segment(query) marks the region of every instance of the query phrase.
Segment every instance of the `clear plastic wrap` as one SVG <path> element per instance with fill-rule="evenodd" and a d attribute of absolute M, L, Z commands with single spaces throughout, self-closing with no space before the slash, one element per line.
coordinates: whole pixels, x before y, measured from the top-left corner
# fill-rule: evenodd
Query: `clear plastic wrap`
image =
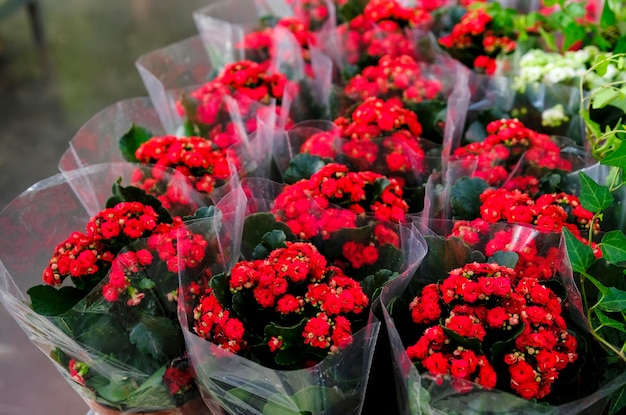
<path fill-rule="evenodd" d="M 119 138 L 125 134 L 133 125 L 143 126 L 157 136 L 166 134 L 156 111 L 148 97 L 138 97 L 120 101 L 102 110 L 96 114 L 81 127 L 69 143 L 69 147 L 60 159 L 59 166 L 60 171 L 73 170 L 95 164 L 125 161 L 119 149 Z"/>
<path fill-rule="evenodd" d="M 199 337 L 191 330 L 184 331 L 188 349 L 204 397 L 208 404 L 216 399 L 223 408 L 234 413 L 273 414 L 279 411 L 320 413 L 357 414 L 361 412 L 380 323 L 370 314 L 368 325 L 353 335 L 352 343 L 337 353 L 325 358 L 319 363 L 306 369 L 288 370 L 273 369 L 231 353 L 210 342 Z M 283 186 L 261 178 L 242 179 L 242 189 L 236 189 L 223 197 L 217 205 L 218 209 L 215 217 L 188 224 L 193 233 L 202 233 L 212 246 L 219 247 L 218 259 L 206 263 L 207 270 L 201 270 L 197 273 L 181 273 L 181 293 L 192 281 L 201 284 L 205 275 L 228 271 L 239 258 L 248 258 L 254 248 L 251 244 L 251 233 L 260 235 L 271 228 L 284 229 L 279 225 L 269 225 L 267 212 L 271 209 L 273 201 Z M 400 274 L 393 279 L 387 291 L 399 293 L 425 254 L 425 243 L 414 225 L 407 224 L 397 227 L 400 244 L 397 250 L 390 251 L 380 262 L 392 267 Z M 192 304 L 180 301 L 187 306 L 179 310 L 182 327 L 189 327 L 189 322 L 193 320 Z M 329 241 L 318 241 L 314 244 L 326 255 L 337 255 L 336 248 L 331 247 L 333 236 Z M 249 220 L 258 225 L 249 225 L 246 231 L 242 226 Z M 357 231 L 362 238 L 367 226 Z M 396 258 L 392 251 L 400 254 L 402 258 Z M 261 215 L 267 218 L 255 222 Z M 381 265 L 374 265 L 372 269 L 380 269 Z M 370 226 L 377 223 L 370 218 Z M 346 270 L 346 275 L 354 275 Z"/>
<path fill-rule="evenodd" d="M 514 235 L 511 251 L 518 252 L 521 258 L 528 248 L 538 248 L 539 255 L 546 249 L 559 250 L 558 260 L 552 266 L 552 277 L 544 280 L 546 284 L 566 299 L 563 304 L 569 329 L 576 332 L 579 348 L 579 359 L 572 370 L 563 373 L 560 386 L 555 386 L 552 394 L 545 399 L 552 404 L 525 399 L 502 390 L 501 385 L 493 389 L 487 389 L 471 381 L 460 381 L 448 376 L 435 376 L 418 370 L 409 357 L 406 350 L 415 340 L 416 336 L 409 327 L 413 324 L 409 311 L 399 311 L 421 292 L 421 287 L 437 282 L 449 271 L 474 261 L 486 262 L 484 242 L 468 245 L 456 239 L 447 240 L 439 235 L 447 235 L 452 223 L 440 222 L 438 233 L 429 233 L 428 229 L 423 230 L 429 246 L 429 251 L 403 295 L 399 297 L 382 292 L 381 299 L 384 306 L 385 321 L 394 358 L 394 367 L 400 410 L 402 414 L 528 414 L 602 414 L 609 396 L 626 384 L 626 374 L 618 372 L 606 377 L 604 371 L 612 366 L 605 351 L 585 335 L 587 328 L 578 289 L 572 277 L 572 273 L 564 246 L 558 235 L 541 233 L 531 227 L 515 225 L 495 224 L 479 236 L 482 241 L 491 239 L 504 230 Z M 533 270 L 520 270 L 524 276 L 535 275 Z M 585 353 L 584 359 L 580 353 Z"/>
<path fill-rule="evenodd" d="M 13 236 L 0 242 L 0 300 L 35 345 L 49 357 L 60 373 L 95 412 L 101 415 L 112 413 L 163 412 L 174 414 L 210 414 L 203 403 L 199 401 L 197 391 L 175 396 L 176 391 L 167 385 L 162 378 L 172 368 L 183 369 L 174 362 L 185 354 L 181 330 L 174 328 L 178 324 L 175 305 L 148 312 L 151 304 L 162 304 L 167 293 L 178 288 L 177 275 L 164 269 L 164 263 L 156 263 L 142 271 L 128 274 L 134 285 L 143 277 L 159 282 L 152 289 L 135 291 L 138 307 L 105 300 L 103 290 L 109 278 L 108 274 L 92 288 L 91 282 L 71 287 L 67 284 L 58 290 L 43 283 L 42 276 L 59 244 L 74 233 L 84 231 L 89 220 L 104 207 L 112 192 L 112 185 L 120 178 L 122 186 L 127 185 L 137 166 L 123 163 L 95 165 L 59 174 L 35 184 L 6 207 L 0 215 L 0 227 Z M 169 336 L 168 347 L 160 349 L 158 336 Z M 144 239 L 137 239 L 133 250 L 144 248 Z M 44 315 L 34 311 L 29 296 L 38 301 L 37 307 Z M 171 186 L 186 187 L 185 180 L 171 181 Z M 56 298 L 56 303 L 47 298 L 45 308 L 41 303 L 42 297 Z M 119 254 L 127 253 L 127 248 L 121 248 Z"/>

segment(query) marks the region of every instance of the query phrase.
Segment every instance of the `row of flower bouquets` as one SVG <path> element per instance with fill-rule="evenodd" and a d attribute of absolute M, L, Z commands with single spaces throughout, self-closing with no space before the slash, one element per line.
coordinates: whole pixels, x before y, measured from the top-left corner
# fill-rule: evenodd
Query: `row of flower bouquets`
<path fill-rule="evenodd" d="M 123 101 L 100 112 L 79 131 L 59 164 L 62 173 L 34 185 L 1 213 L 0 299 L 32 339 L 50 358 L 96 413 L 134 413 L 359 414 L 385 409 L 391 413 L 589 413 L 626 382 L 622 375 L 609 382 L 601 351 L 586 334 L 585 312 L 559 232 L 563 226 L 582 241 L 603 230 L 578 200 L 576 171 L 583 170 L 600 181 L 607 172 L 590 158 L 580 140 L 585 135 L 574 112 L 561 125 L 541 126 L 541 112 L 560 103 L 572 108 L 576 89 L 529 84 L 524 92 L 512 91 L 510 78 L 476 74 L 441 49 L 431 29 L 437 11 L 390 0 L 335 2 L 344 7 L 364 6 L 349 24 L 334 25 L 337 10 L 331 2 L 301 1 L 289 7 L 273 2 L 227 1 L 210 6 L 194 15 L 201 35 L 140 57 L 137 65 L 151 97 Z M 604 222 L 618 229 L 624 216 L 619 212 Z"/>

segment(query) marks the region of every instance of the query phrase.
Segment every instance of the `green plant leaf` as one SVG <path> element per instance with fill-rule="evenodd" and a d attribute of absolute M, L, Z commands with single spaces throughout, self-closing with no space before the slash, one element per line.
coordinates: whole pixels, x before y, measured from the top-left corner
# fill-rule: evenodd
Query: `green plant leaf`
<path fill-rule="evenodd" d="M 553 34 L 550 33 L 545 30 L 540 26 L 538 28 L 540 35 L 542 39 L 545 43 L 549 50 L 555 51 L 559 51 L 556 45 L 556 40 Z"/>
<path fill-rule="evenodd" d="M 612 328 L 626 333 L 626 325 L 623 323 L 613 319 L 609 317 L 597 308 L 593 310 L 602 326 Z"/>
<path fill-rule="evenodd" d="M 156 317 L 148 315 L 142 315 L 138 323 L 133 326 L 129 333 L 129 340 L 133 344 L 143 353 L 151 356 L 158 360 L 171 359 L 182 353 L 181 346 L 182 342 L 180 330 L 174 326 L 169 318 L 163 317 Z"/>
<path fill-rule="evenodd" d="M 513 331 L 506 333 L 507 337 L 506 339 L 496 342 L 491 346 L 490 350 L 490 354 L 493 361 L 500 361 L 504 356 L 507 353 L 512 349 L 513 343 L 518 336 L 524 331 L 525 324 L 521 323 Z"/>
<path fill-rule="evenodd" d="M 160 223 L 172 223 L 172 218 L 168 211 L 164 208 L 159 200 L 155 197 L 148 194 L 143 190 L 133 186 L 121 186 L 121 177 L 112 185 L 112 196 L 107 200 L 106 205 L 107 208 L 111 208 L 121 202 L 139 202 L 145 205 L 152 207 L 159 216 L 158 219 Z"/>
<path fill-rule="evenodd" d="M 119 143 L 120 150 L 125 160 L 129 162 L 136 163 L 138 161 L 135 155 L 137 150 L 141 145 L 154 136 L 150 131 L 143 127 L 137 126 L 134 123 L 127 132 L 120 138 Z"/>
<path fill-rule="evenodd" d="M 284 172 L 283 177 L 284 183 L 291 184 L 298 182 L 300 180 L 309 178 L 315 173 L 325 166 L 326 162 L 321 157 L 307 153 L 299 153 L 290 160 L 288 168 Z"/>
<path fill-rule="evenodd" d="M 132 379 L 112 379 L 110 380 L 102 376 L 98 376 L 89 380 L 89 386 L 96 390 L 98 395 L 112 404 L 123 404 L 128 398 L 137 385 Z"/>
<path fill-rule="evenodd" d="M 241 245 L 241 251 L 243 258 L 249 259 L 253 258 L 253 254 L 254 250 L 262 240 L 265 234 L 274 230 L 281 230 L 285 235 L 287 240 L 292 241 L 296 239 L 288 226 L 283 222 L 277 221 L 272 213 L 265 212 L 259 212 L 245 217 Z"/>
<path fill-rule="evenodd" d="M 610 262 L 615 264 L 626 261 L 626 236 L 622 231 L 617 230 L 606 233 L 603 237 L 600 246 L 603 254 L 603 258 Z"/>
<path fill-rule="evenodd" d="M 618 289 L 614 287 L 607 287 L 607 292 L 603 294 L 602 298 L 598 303 L 597 307 L 602 310 L 608 312 L 623 312 L 626 308 L 626 292 Z"/>
<path fill-rule="evenodd" d="M 165 408 L 173 406 L 175 405 L 173 398 L 168 389 L 163 382 L 163 376 L 167 370 L 165 364 L 144 382 L 125 400 L 124 404 L 128 406 L 155 407 L 160 407 Z"/>
<path fill-rule="evenodd" d="M 514 269 L 519 259 L 519 255 L 517 253 L 508 251 L 496 251 L 488 260 L 489 263 L 496 263 L 499 265 Z"/>
<path fill-rule="evenodd" d="M 229 278 L 225 273 L 219 273 L 212 277 L 209 283 L 212 290 L 217 299 L 221 306 L 228 309 L 232 307 L 232 296 L 230 291 Z"/>
<path fill-rule="evenodd" d="M 66 312 L 76 305 L 87 293 L 74 287 L 65 286 L 58 289 L 48 285 L 37 285 L 29 289 L 27 293 L 30 297 L 32 307 L 35 312 L 44 316 L 55 316 L 60 315 Z"/>
<path fill-rule="evenodd" d="M 612 152 L 606 155 L 600 162 L 601 164 L 606 165 L 618 167 L 622 169 L 626 169 L 626 145 L 620 145 L 620 146 Z"/>
<path fill-rule="evenodd" d="M 565 226 L 562 230 L 565 240 L 568 254 L 573 270 L 577 272 L 584 272 L 595 262 L 595 257 L 591 248 L 576 238 Z"/>
<path fill-rule="evenodd" d="M 382 287 L 395 279 L 399 274 L 386 269 L 382 269 L 373 274 L 368 276 L 363 279 L 360 284 L 364 292 L 370 300 L 370 305 L 377 298 L 379 294 Z"/>
<path fill-rule="evenodd" d="M 563 31 L 564 33 L 564 39 L 562 47 L 564 51 L 568 50 L 577 42 L 583 40 L 586 36 L 586 32 L 584 28 L 577 22 L 571 22 L 567 24 Z"/>
<path fill-rule="evenodd" d="M 626 405 L 626 385 L 623 385 L 620 389 L 614 392 L 613 393 L 610 398 L 610 402 L 608 411 L 608 415 L 615 415 L 621 413 L 621 411 Z"/>
<path fill-rule="evenodd" d="M 445 326 L 442 321 L 440 325 L 445 333 L 454 343 L 464 347 L 464 348 L 469 349 L 477 353 L 483 354 L 482 349 L 482 343 L 479 338 L 472 337 L 472 338 L 465 337 L 461 335 L 457 332 Z"/>
<path fill-rule="evenodd" d="M 450 194 L 450 202 L 454 218 L 460 220 L 472 220 L 480 217 L 480 209 L 481 203 L 479 197 L 488 187 L 487 183 L 483 180 L 479 178 L 462 177 L 451 187 Z"/>
<path fill-rule="evenodd" d="M 603 108 L 608 105 L 616 99 L 620 97 L 621 91 L 613 87 L 604 87 L 600 92 L 593 96 L 592 103 L 592 109 L 598 109 Z"/>
<path fill-rule="evenodd" d="M 342 408 L 343 402 L 348 407 L 354 404 L 351 400 L 344 397 L 339 388 L 333 388 L 318 386 L 308 386 L 300 390 L 290 397 L 282 394 L 277 394 L 271 397 L 263 408 L 263 414 L 270 415 L 309 415 L 325 413 L 329 408 L 338 409 L 337 413 L 349 413 L 351 408 Z"/>
<path fill-rule="evenodd" d="M 600 212 L 608 208 L 613 204 L 614 200 L 608 187 L 606 186 L 600 185 L 583 172 L 579 170 L 578 174 L 581 184 L 581 192 L 579 198 L 581 203 L 584 208 L 594 213 Z"/>

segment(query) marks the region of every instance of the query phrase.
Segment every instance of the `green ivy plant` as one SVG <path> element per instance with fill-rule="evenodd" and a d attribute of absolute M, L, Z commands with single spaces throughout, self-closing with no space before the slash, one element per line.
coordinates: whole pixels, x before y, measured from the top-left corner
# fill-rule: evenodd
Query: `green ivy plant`
<path fill-rule="evenodd" d="M 626 236 L 620 226 L 610 225 L 601 237 L 590 235 L 587 243 L 582 242 L 566 229 L 563 230 L 567 251 L 572 268 L 576 275 L 591 336 L 598 342 L 607 354 L 607 368 L 624 367 L 626 355 Z M 578 173 L 580 181 L 580 201 L 583 207 L 594 213 L 592 221 L 608 222 L 609 216 L 619 215 L 620 208 L 623 204 L 621 197 L 626 183 L 624 172 L 626 165 L 626 147 L 623 143 L 626 128 L 621 119 L 612 127 L 602 127 L 590 117 L 591 111 L 617 104 L 626 98 L 626 80 L 607 84 L 590 92 L 586 96 L 582 94 L 585 77 L 594 72 L 601 76 L 610 63 L 620 70 L 624 70 L 626 63 L 623 54 L 613 54 L 592 66 L 580 82 L 581 98 L 580 114 L 585 123 L 586 132 L 592 153 L 601 165 L 607 166 L 608 172 L 604 183 L 598 183 L 582 171 Z M 622 387 L 620 391 L 613 393 L 609 409 L 610 414 L 616 413 L 626 405 L 626 388 Z M 601 258 L 596 258 L 593 248 L 602 252 Z"/>

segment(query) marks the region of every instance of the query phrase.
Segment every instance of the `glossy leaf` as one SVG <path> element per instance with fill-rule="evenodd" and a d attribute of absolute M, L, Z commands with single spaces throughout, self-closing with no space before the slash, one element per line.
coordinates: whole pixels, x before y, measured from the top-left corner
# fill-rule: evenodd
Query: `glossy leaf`
<path fill-rule="evenodd" d="M 584 272 L 595 262 L 595 257 L 591 248 L 576 238 L 565 226 L 562 230 L 565 240 L 568 254 L 573 270 L 577 272 Z"/>
<path fill-rule="evenodd" d="M 601 164 L 606 165 L 618 167 L 626 170 L 626 145 L 620 145 L 617 149 L 605 156 L 600 162 Z"/>
<path fill-rule="evenodd" d="M 626 261 L 626 236 L 622 231 L 616 230 L 615 231 L 611 231 L 605 234 L 600 245 L 604 259 L 615 264 Z"/>
<path fill-rule="evenodd" d="M 623 323 L 609 317 L 597 308 L 593 310 L 602 326 L 611 328 L 616 329 L 623 332 L 626 332 L 626 325 Z"/>
<path fill-rule="evenodd" d="M 283 222 L 277 221 L 272 213 L 265 212 L 260 212 L 247 216 L 244 221 L 244 225 L 242 237 L 241 250 L 242 256 L 247 259 L 250 259 L 254 257 L 254 251 L 262 241 L 265 234 L 274 230 L 280 230 L 286 235 L 286 239 L 291 241 L 295 240 L 295 237 L 288 226 Z"/>
<path fill-rule="evenodd" d="M 451 187 L 450 194 L 450 202 L 454 218 L 460 220 L 471 220 L 480 217 L 480 207 L 481 203 L 479 197 L 488 187 L 487 183 L 483 180 L 479 178 L 462 177 Z"/>
<path fill-rule="evenodd" d="M 583 171 L 577 172 L 581 182 L 581 191 L 579 199 L 584 208 L 594 213 L 600 212 L 608 208 L 613 204 L 614 200 L 608 187 L 597 183 L 586 174 Z"/>
<path fill-rule="evenodd" d="M 308 179 L 313 174 L 320 170 L 326 163 L 322 157 L 305 153 L 299 153 L 290 160 L 288 168 L 285 171 L 283 177 L 284 182 L 288 184 L 292 184 L 302 179 Z"/>
<path fill-rule="evenodd" d="M 137 150 L 141 145 L 149 140 L 153 135 L 150 131 L 145 128 L 133 124 L 129 130 L 120 138 L 119 143 L 120 150 L 125 160 L 135 163 L 138 161 L 135 155 Z"/>
<path fill-rule="evenodd" d="M 129 339 L 140 351 L 153 357 L 158 360 L 169 357 L 170 358 L 175 357 L 182 352 L 178 346 L 181 343 L 175 340 L 181 335 L 179 329 L 174 326 L 169 318 L 144 315 L 136 325 L 130 330 Z"/>
<path fill-rule="evenodd" d="M 508 251 L 496 251 L 488 260 L 489 263 L 496 263 L 499 265 L 514 269 L 519 259 L 519 255 L 517 253 Z"/>
<path fill-rule="evenodd" d="M 607 287 L 607 291 L 600 300 L 597 307 L 604 311 L 611 312 L 621 312 L 626 310 L 626 292 L 618 289 L 614 287 Z"/>
<path fill-rule="evenodd" d="M 56 316 L 65 313 L 73 307 L 85 296 L 85 292 L 74 287 L 62 287 L 58 289 L 48 285 L 38 285 L 29 289 L 26 293 L 30 296 L 32 309 L 37 313 L 44 316 Z"/>

